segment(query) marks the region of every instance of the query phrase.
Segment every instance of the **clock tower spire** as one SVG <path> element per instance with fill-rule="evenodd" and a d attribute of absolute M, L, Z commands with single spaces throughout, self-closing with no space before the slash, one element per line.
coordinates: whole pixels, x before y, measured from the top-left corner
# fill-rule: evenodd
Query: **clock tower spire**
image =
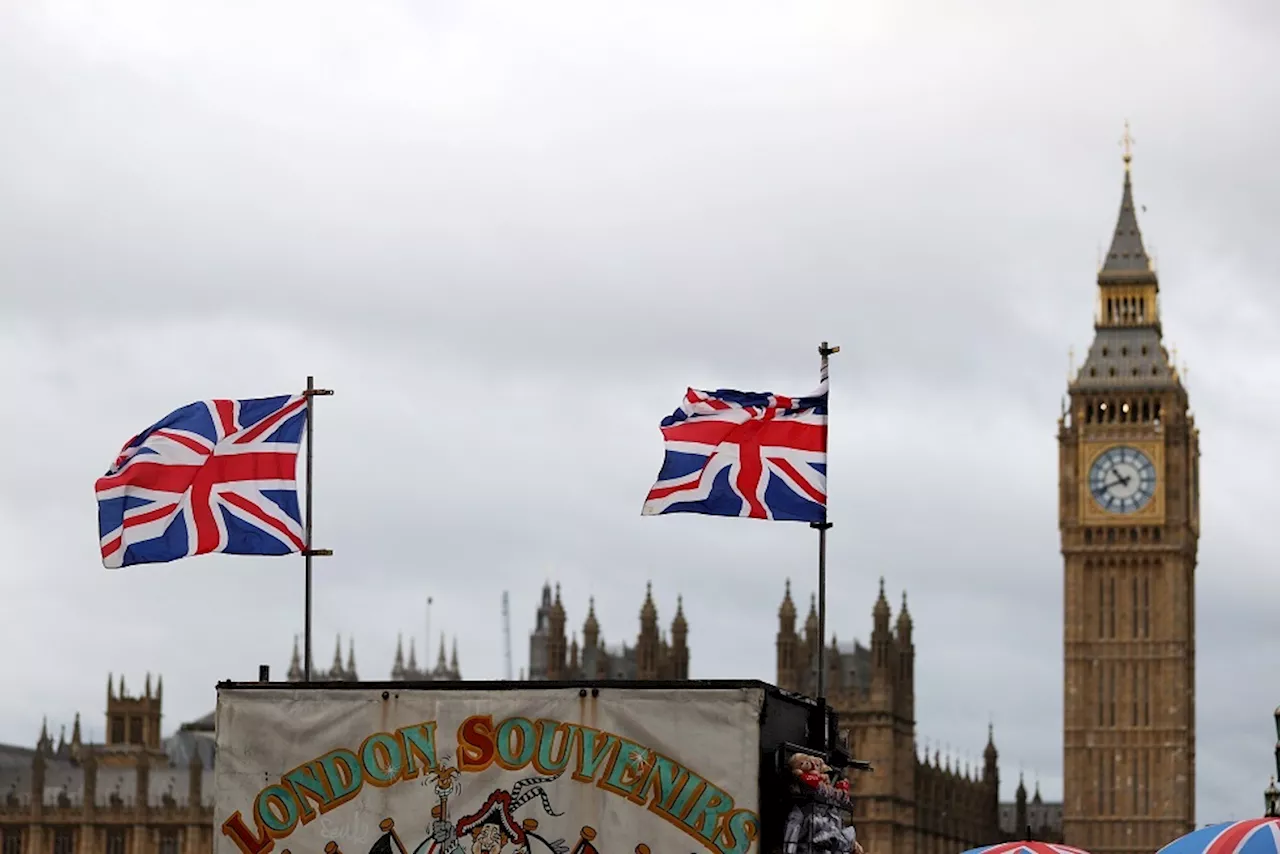
<path fill-rule="evenodd" d="M 1195 620 L 1194 577 L 1199 527 L 1198 486 L 1198 435 L 1183 384 L 1163 345 L 1157 275 L 1146 252 L 1138 224 L 1131 175 L 1131 139 L 1126 125 L 1121 205 L 1109 251 L 1098 271 L 1094 338 L 1087 357 L 1068 385 L 1070 404 L 1058 422 L 1060 534 L 1064 568 L 1064 842 L 1097 854 L 1156 849 L 1194 828 L 1195 774 Z"/>

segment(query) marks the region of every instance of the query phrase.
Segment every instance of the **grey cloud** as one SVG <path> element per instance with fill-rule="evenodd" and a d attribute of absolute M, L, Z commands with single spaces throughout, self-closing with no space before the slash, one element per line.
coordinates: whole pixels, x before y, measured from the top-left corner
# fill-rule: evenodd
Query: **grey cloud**
<path fill-rule="evenodd" d="M 0 534 L 8 546 L 0 598 L 22 606 L 0 629 L 2 648 L 22 650 L 0 705 L 0 740 L 32 742 L 42 715 L 95 719 L 107 670 L 165 671 L 168 724 L 207 712 L 215 679 L 251 676 L 261 661 L 283 669 L 301 621 L 301 561 L 210 558 L 106 574 L 97 560 L 91 484 L 128 435 L 178 405 L 203 396 L 272 394 L 298 387 L 307 372 L 338 391 L 317 418 L 317 537 L 338 554 L 316 564 L 316 661 L 328 663 L 335 633 L 354 634 L 361 673 L 385 672 L 399 631 L 423 639 L 425 596 L 434 596 L 433 632 L 456 634 L 466 676 L 501 675 L 500 591 L 510 590 L 517 668 L 542 581 L 562 581 L 571 624 L 580 625 L 592 594 L 607 640 L 633 639 L 645 581 L 652 579 L 664 623 L 683 592 L 695 676 L 772 676 L 777 606 L 788 576 L 798 597 L 814 589 L 814 541 L 803 527 L 714 519 L 641 519 L 638 508 L 661 460 L 657 424 L 688 384 L 806 392 L 816 380 L 816 342 L 834 341 L 830 632 L 866 639 L 878 577 L 909 595 L 916 628 L 920 736 L 977 757 L 992 716 L 1008 795 L 1022 766 L 1050 798 L 1061 795 L 1061 570 L 1056 533 L 1056 423 L 1070 345 L 1081 359 L 1090 336 L 1094 263 L 1120 200 L 1119 122 L 1133 118 L 1141 225 L 1160 262 L 1166 341 L 1180 345 L 1203 435 L 1204 534 L 1199 575 L 1199 818 L 1253 814 L 1268 772 L 1274 655 L 1272 558 L 1275 391 L 1277 141 L 1274 13 L 1268 5 L 1080 4 L 1051 10 L 995 1 L 962 16 L 951 3 L 863 8 L 825 2 L 783 14 L 764 4 L 521 4 L 282 4 L 253 12 L 140 3 L 103 14 L 52 1 L 0 11 L 0 96 L 18 132 L 0 137 L 0 384 L 18 417 L 0 422 Z"/>

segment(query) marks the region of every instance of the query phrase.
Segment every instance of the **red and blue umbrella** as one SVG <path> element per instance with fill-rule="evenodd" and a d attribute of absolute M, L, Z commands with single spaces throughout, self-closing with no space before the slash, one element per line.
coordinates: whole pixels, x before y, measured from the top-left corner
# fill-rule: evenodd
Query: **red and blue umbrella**
<path fill-rule="evenodd" d="M 1018 841 L 998 844 L 971 849 L 963 854 L 1089 854 L 1081 849 L 1059 844 L 1034 841 Z"/>
<path fill-rule="evenodd" d="M 1162 848 L 1157 854 L 1280 854 L 1280 818 L 1259 818 L 1217 824 L 1198 829 L 1173 841 Z"/>

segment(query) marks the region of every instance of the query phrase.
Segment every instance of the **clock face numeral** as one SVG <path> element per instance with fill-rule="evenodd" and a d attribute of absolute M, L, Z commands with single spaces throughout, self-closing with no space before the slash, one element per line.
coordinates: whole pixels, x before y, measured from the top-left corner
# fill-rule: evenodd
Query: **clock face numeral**
<path fill-rule="evenodd" d="M 1154 496 L 1157 474 L 1153 463 L 1143 452 L 1129 446 L 1116 446 L 1105 451 L 1094 462 L 1089 471 L 1089 487 L 1091 494 L 1101 508 L 1110 512 L 1124 514 L 1136 512 L 1146 506 Z"/>

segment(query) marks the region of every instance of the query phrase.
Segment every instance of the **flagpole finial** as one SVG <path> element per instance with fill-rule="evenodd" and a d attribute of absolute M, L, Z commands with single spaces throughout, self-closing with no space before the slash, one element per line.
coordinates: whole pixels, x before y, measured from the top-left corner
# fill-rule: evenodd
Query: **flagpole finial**
<path fill-rule="evenodd" d="M 825 357 L 840 352 L 840 346 L 831 347 L 827 341 L 822 341 L 819 347 L 819 355 Z"/>

